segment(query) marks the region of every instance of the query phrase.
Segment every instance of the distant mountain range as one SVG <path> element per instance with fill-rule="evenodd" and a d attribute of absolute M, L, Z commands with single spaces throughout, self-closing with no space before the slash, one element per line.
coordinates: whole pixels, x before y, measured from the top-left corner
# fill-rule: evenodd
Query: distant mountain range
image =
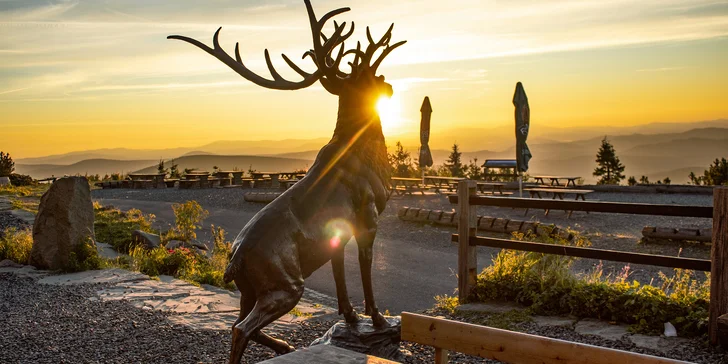
<path fill-rule="evenodd" d="M 645 175 L 654 180 L 670 177 L 674 183 L 686 182 L 690 170 L 700 174 L 715 158 L 728 157 L 728 119 L 703 122 L 674 124 L 664 123 L 610 130 L 602 127 L 561 129 L 532 127 L 528 142 L 533 156 L 530 166 L 529 174 L 574 174 L 582 176 L 588 182 L 594 181 L 591 174 L 595 166 L 595 155 L 602 139 L 606 134 L 626 168 L 625 175 L 638 177 Z M 16 159 L 17 173 L 29 174 L 35 178 L 79 174 L 103 174 L 116 172 L 149 171 L 155 170 L 159 159 L 169 160 L 174 158 L 180 169 L 195 168 L 210 170 L 216 165 L 224 169 L 234 168 L 278 171 L 304 168 L 312 164 L 320 148 L 328 142 L 327 138 L 312 139 L 293 139 L 274 141 L 220 141 L 197 147 L 156 150 L 139 150 L 120 148 L 82 151 L 36 158 Z M 462 162 L 477 158 L 481 165 L 485 159 L 501 158 L 512 159 L 515 153 L 513 131 L 505 127 L 486 129 L 455 129 L 432 136 L 430 144 L 435 165 L 442 164 L 448 157 L 452 145 L 456 140 L 463 151 Z M 399 139 L 416 159 L 419 139 L 388 137 L 388 144 L 392 147 Z"/>

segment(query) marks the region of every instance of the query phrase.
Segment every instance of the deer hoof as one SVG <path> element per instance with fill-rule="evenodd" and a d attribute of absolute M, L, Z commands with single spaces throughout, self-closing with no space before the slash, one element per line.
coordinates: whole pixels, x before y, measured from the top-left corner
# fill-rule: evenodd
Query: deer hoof
<path fill-rule="evenodd" d="M 359 317 L 356 312 L 356 311 L 353 310 L 347 313 L 345 311 L 344 315 L 345 319 L 346 322 L 351 324 L 356 323 L 359 321 Z"/>
<path fill-rule="evenodd" d="M 388 321 L 378 312 L 375 313 L 375 314 L 371 316 L 374 327 L 379 328 L 383 328 L 388 327 L 390 326 Z"/>

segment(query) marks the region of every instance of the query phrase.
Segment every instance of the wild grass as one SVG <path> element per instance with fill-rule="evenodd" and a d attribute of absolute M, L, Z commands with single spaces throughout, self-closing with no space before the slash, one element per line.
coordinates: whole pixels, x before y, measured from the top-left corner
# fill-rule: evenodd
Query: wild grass
<path fill-rule="evenodd" d="M 0 236 L 0 261 L 7 259 L 19 264 L 28 264 L 33 241 L 31 229 L 6 228 Z"/>
<path fill-rule="evenodd" d="M 156 231 L 151 227 L 156 217 L 152 214 L 145 214 L 137 209 L 131 209 L 127 211 L 122 211 L 112 206 L 104 207 L 95 201 L 94 206 L 95 217 L 94 222 L 94 228 L 97 241 L 103 242 L 109 244 L 116 250 L 121 253 L 126 254 L 130 252 L 134 245 L 132 238 L 132 231 L 137 230 L 154 233 Z"/>
<path fill-rule="evenodd" d="M 50 184 L 34 184 L 27 186 L 0 186 L 0 195 L 20 197 L 40 197 L 50 188 Z"/>
<path fill-rule="evenodd" d="M 702 276 L 692 271 L 675 269 L 672 275 L 659 274 L 660 285 L 644 284 L 629 280 L 630 269 L 627 265 L 617 276 L 604 275 L 601 264 L 586 275 L 576 276 L 570 270 L 575 258 L 520 251 L 502 250 L 493 260 L 493 264 L 486 268 L 478 275 L 476 285 L 467 301 L 492 301 L 496 300 L 516 302 L 529 307 L 529 313 L 551 315 L 573 315 L 579 317 L 588 317 L 627 323 L 634 333 L 661 333 L 665 322 L 671 322 L 682 336 L 696 336 L 705 334 L 707 330 L 710 279 L 708 274 Z M 546 243 L 565 245 L 588 246 L 589 242 L 577 234 L 572 242 L 555 237 L 514 234 L 516 240 L 533 240 Z M 441 306 L 447 309 L 454 304 L 449 300 L 442 300 Z"/>

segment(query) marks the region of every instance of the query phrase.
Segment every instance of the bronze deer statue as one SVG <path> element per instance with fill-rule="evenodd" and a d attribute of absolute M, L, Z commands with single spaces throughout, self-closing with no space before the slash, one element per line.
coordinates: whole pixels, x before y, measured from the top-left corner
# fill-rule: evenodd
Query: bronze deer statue
<path fill-rule="evenodd" d="M 333 35 L 323 35 L 323 27 L 330 18 L 350 10 L 346 8 L 335 9 L 317 20 L 309 0 L 305 0 L 313 39 L 313 49 L 304 53 L 303 58 L 311 57 L 317 69 L 311 74 L 296 66 L 287 56 L 281 55 L 286 63 L 304 79 L 297 82 L 286 80 L 273 68 L 267 48 L 264 55 L 273 80 L 267 79 L 252 72 L 243 65 L 237 44 L 235 60 L 220 47 L 218 39 L 220 28 L 213 37 L 213 49 L 194 39 L 175 35 L 167 38 L 182 40 L 197 46 L 220 60 L 246 79 L 262 87 L 281 90 L 293 90 L 305 88 L 319 81 L 326 90 L 339 98 L 337 123 L 332 140 L 321 149 L 306 176 L 254 216 L 245 226 L 234 241 L 230 262 L 224 275 L 225 282 L 234 281 L 242 294 L 240 314 L 233 327 L 230 363 L 239 363 L 250 339 L 262 344 L 281 354 L 296 350 L 285 342 L 268 336 L 260 330 L 294 308 L 304 292 L 304 279 L 331 259 L 336 287 L 339 311 L 349 323 L 358 322 L 358 317 L 349 300 L 346 287 L 344 265 L 344 246 L 352 237 L 356 239 L 365 300 L 365 314 L 370 315 L 378 328 L 388 325 L 375 304 L 371 278 L 372 250 L 377 230 L 377 221 L 389 198 L 390 172 L 381 122 L 374 106 L 380 96 L 392 96 L 392 86 L 375 74 L 384 58 L 405 41 L 390 45 L 393 24 L 379 41 L 374 41 L 368 27 L 366 32 L 369 44 L 364 50 L 358 41 L 356 48 L 346 49 L 344 42 L 354 33 L 354 23 L 346 33 L 346 23 L 338 24 L 335 20 Z M 341 70 L 342 59 L 351 58 L 348 73 Z"/>

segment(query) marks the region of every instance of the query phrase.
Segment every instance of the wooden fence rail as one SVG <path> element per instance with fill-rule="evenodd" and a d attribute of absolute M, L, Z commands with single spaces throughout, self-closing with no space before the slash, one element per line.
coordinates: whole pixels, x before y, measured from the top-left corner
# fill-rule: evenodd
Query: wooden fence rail
<path fill-rule="evenodd" d="M 477 273 L 477 263 L 476 246 L 485 246 L 579 257 L 706 271 L 711 271 L 711 294 L 709 328 L 711 344 L 715 345 L 719 343 L 718 323 L 721 316 L 728 314 L 728 267 L 724 267 L 728 259 L 728 187 L 716 187 L 713 194 L 714 198 L 713 206 L 664 205 L 606 202 L 549 200 L 476 196 L 476 181 L 465 180 L 459 182 L 457 195 L 448 196 L 451 203 L 458 203 L 458 234 L 452 237 L 458 242 L 458 294 L 461 301 L 466 300 L 476 283 Z M 477 221 L 476 209 L 477 205 L 518 208 L 576 211 L 709 218 L 713 220 L 711 256 L 710 261 L 704 260 L 623 252 L 586 248 L 572 247 L 480 237 L 476 236 Z M 728 316 L 724 316 L 722 322 L 728 323 Z M 724 340 L 723 345 L 728 346 L 728 337 Z"/>
<path fill-rule="evenodd" d="M 713 207 L 707 206 L 698 206 L 630 203 L 587 201 L 576 201 L 560 200 L 496 197 L 481 196 L 469 195 L 469 205 L 481 205 L 485 206 L 519 208 L 577 211 L 632 214 L 662 216 L 694 217 L 701 218 L 713 218 Z M 460 198 L 459 194 L 449 196 L 449 202 L 459 204 Z"/>
<path fill-rule="evenodd" d="M 628 263 L 649 265 L 711 272 L 711 260 L 706 260 L 627 252 L 550 244 L 519 241 L 486 237 L 480 237 L 470 236 L 470 246 L 482 246 L 557 255 L 604 260 Z M 452 234 L 452 241 L 457 243 L 459 238 L 458 234 Z"/>
<path fill-rule="evenodd" d="M 402 312 L 401 339 L 421 344 L 435 347 L 435 364 L 444 364 L 448 363 L 448 351 L 453 351 L 514 364 L 574 364 L 578 363 L 607 364 L 617 363 L 624 364 L 686 364 L 687 362 L 567 341 L 460 322 L 405 312 Z"/>

